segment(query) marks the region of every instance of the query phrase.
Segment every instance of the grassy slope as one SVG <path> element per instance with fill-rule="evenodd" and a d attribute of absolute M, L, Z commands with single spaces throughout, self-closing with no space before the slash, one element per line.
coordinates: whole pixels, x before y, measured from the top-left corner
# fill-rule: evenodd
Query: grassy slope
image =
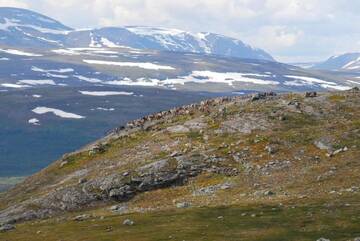
<path fill-rule="evenodd" d="M 359 187 L 360 179 L 360 139 L 357 132 L 360 128 L 359 94 L 343 93 L 328 94 L 314 100 L 304 99 L 299 95 L 287 95 L 272 101 L 249 103 L 228 103 L 226 115 L 218 115 L 219 106 L 215 106 L 209 117 L 197 112 L 190 116 L 181 116 L 159 125 L 149 132 L 138 132 L 129 137 L 113 141 L 106 153 L 91 157 L 86 152 L 73 156 L 69 165 L 59 169 L 59 163 L 54 164 L 7 194 L 2 200 L 2 207 L 46 192 L 61 180 L 64 176 L 86 167 L 90 170 L 88 178 L 95 176 L 130 170 L 147 162 L 159 160 L 170 155 L 175 150 L 190 153 L 206 152 L 225 159 L 221 165 L 238 168 L 241 172 L 239 176 L 231 177 L 217 174 L 207 173 L 191 179 L 186 186 L 169 188 L 140 194 L 128 203 L 130 210 L 133 214 L 121 216 L 112 214 L 107 208 L 113 203 L 108 203 L 101 207 L 81 212 L 92 214 L 93 218 L 83 222 L 71 222 L 72 217 L 80 213 L 71 213 L 61 218 L 20 224 L 15 231 L 0 235 L 5 240 L 135 240 L 315 240 L 323 236 L 336 240 L 350 240 L 360 235 L 360 220 L 359 193 L 346 191 L 352 187 Z M 271 122 L 272 127 L 262 131 L 258 130 L 250 134 L 235 133 L 231 134 L 217 134 L 216 132 L 224 121 L 231 119 L 239 115 L 260 114 Z M 162 131 L 168 126 L 172 126 L 202 116 L 209 125 L 203 132 L 191 132 L 187 134 L 173 134 Z M 313 141 L 325 136 L 332 137 L 335 148 L 349 147 L 348 151 L 329 158 L 325 152 L 314 147 Z M 231 189 L 218 191 L 214 195 L 200 196 L 193 196 L 193 190 L 230 181 L 234 185 Z M 287 110 L 287 102 L 295 99 L 301 102 L 303 107 L 311 106 L 320 116 Z M 290 160 L 292 166 L 276 170 L 270 170 L 265 174 L 256 167 L 263 167 L 272 160 Z M 246 153 L 246 162 L 255 168 L 248 172 L 244 163 L 235 162 L 232 157 L 233 153 Z M 187 210 L 174 210 L 174 204 L 182 201 L 191 202 L 194 208 Z M 274 145 L 278 150 L 275 155 L 270 155 L 263 149 L 268 145 Z M 123 226 L 122 221 L 130 216 L 137 224 L 132 227 Z M 255 195 L 256 191 L 272 190 L 277 194 L 273 196 Z M 110 170 L 99 170 L 98 166 L 103 160 L 107 160 L 103 167 L 119 164 Z M 70 180 L 60 185 L 73 185 L 78 180 Z M 285 120 L 279 122 L 278 115 L 285 116 Z M 136 213 L 138 209 L 145 210 L 145 214 Z M 330 170 L 335 170 L 335 175 L 328 175 Z M 160 148 L 167 145 L 168 149 Z M 112 230 L 106 230 L 111 226 Z"/>

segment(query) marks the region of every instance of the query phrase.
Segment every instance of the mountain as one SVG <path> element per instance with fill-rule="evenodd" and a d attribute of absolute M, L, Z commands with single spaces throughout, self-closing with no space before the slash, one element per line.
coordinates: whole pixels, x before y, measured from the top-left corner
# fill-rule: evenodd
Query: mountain
<path fill-rule="evenodd" d="M 149 115 L 120 126 L 103 138 L 75 152 L 65 155 L 60 159 L 0 197 L 0 240 L 65 240 L 130 240 L 310 240 L 357 240 L 360 226 L 359 214 L 360 182 L 360 130 L 360 92 L 358 87 L 348 91 L 316 94 L 284 94 L 266 93 L 247 96 L 215 98 Z"/>
<path fill-rule="evenodd" d="M 33 48 L 42 48 L 47 47 L 62 46 L 62 44 L 64 37 L 71 29 L 56 21 L 43 15 L 24 9 L 1 7 L 0 10 L 0 44 L 2 45 L 22 47 Z"/>
<path fill-rule="evenodd" d="M 166 51 L 189 52 L 228 56 L 240 58 L 259 59 L 274 61 L 271 55 L 260 49 L 253 48 L 239 40 L 217 34 L 209 33 L 201 33 L 193 34 L 189 32 L 178 30 L 162 28 L 142 27 L 110 27 L 97 29 L 83 30 L 74 30 L 69 27 L 65 26 L 57 21 L 37 13 L 28 10 L 13 8 L 0 8 L 0 45 L 21 48 L 44 48 L 71 47 L 113 47 L 124 46 L 142 49 L 152 49 Z"/>
<path fill-rule="evenodd" d="M 360 72 L 360 53 L 346 53 L 346 54 L 335 56 L 333 56 L 326 61 L 315 65 L 311 68 L 328 70 L 349 71 Z"/>

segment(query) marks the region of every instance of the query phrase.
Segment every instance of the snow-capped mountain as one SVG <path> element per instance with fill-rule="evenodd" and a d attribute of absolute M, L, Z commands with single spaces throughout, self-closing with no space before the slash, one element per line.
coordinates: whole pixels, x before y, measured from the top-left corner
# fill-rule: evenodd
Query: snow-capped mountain
<path fill-rule="evenodd" d="M 251 59 L 257 59 L 274 61 L 271 55 L 260 49 L 254 48 L 244 43 L 240 40 L 213 33 L 192 33 L 180 30 L 162 28 L 130 26 L 131 27 L 112 27 L 84 30 L 75 30 L 62 24 L 57 21 L 43 15 L 27 10 L 15 8 L 0 8 L 0 45 L 22 48 L 58 48 L 59 46 L 68 47 L 115 47 L 124 46 L 141 49 L 152 49 L 164 51 L 188 52 L 209 54 Z"/>
<path fill-rule="evenodd" d="M 66 35 L 71 29 L 57 21 L 40 14 L 24 9 L 10 8 L 4 7 L 6 8 L 0 8 L 0 45 L 17 46 L 21 46 L 29 48 L 62 46 L 62 43 Z"/>
<path fill-rule="evenodd" d="M 127 30 L 137 35 L 147 39 L 151 42 L 159 44 L 160 49 L 164 49 L 174 51 L 181 51 L 203 53 L 239 57 L 254 59 L 274 60 L 269 54 L 262 50 L 253 48 L 239 40 L 221 35 L 212 33 L 203 32 L 194 34 L 189 32 L 173 29 L 156 28 L 146 27 L 126 27 Z"/>
<path fill-rule="evenodd" d="M 353 71 L 356 72 L 360 72 L 360 53 L 346 53 L 346 54 L 335 56 L 333 56 L 326 61 L 322 63 L 316 65 L 312 68 L 330 70 Z"/>

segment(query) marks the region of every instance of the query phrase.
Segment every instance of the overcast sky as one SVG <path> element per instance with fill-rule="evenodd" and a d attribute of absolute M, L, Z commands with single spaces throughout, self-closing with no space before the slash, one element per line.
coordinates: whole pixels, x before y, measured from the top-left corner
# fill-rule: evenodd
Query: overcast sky
<path fill-rule="evenodd" d="M 214 32 L 238 38 L 251 45 L 265 49 L 277 59 L 281 61 L 293 62 L 322 60 L 332 55 L 347 52 L 360 52 L 360 0 L 182 0 L 178 1 L 174 0 L 0 0 L 0 6 L 13 6 L 31 9 L 59 20 L 70 27 L 81 28 L 107 26 L 141 25 L 177 28 L 195 32 L 199 31 Z"/>

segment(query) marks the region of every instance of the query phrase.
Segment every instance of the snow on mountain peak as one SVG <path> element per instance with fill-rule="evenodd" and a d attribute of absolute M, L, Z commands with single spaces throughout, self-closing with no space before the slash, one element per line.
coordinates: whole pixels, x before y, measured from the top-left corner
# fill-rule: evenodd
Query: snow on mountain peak
<path fill-rule="evenodd" d="M 273 61 L 274 59 L 267 53 L 260 49 L 253 48 L 234 38 L 208 32 L 194 33 L 182 30 L 169 28 L 138 26 L 118 27 L 113 27 L 85 30 L 74 30 L 52 19 L 40 14 L 25 9 L 5 8 L 0 8 L 0 45 L 10 46 L 16 48 L 51 48 L 104 47 L 114 48 L 119 47 L 128 47 L 138 49 L 150 49 L 162 51 L 168 51 L 210 54 L 241 58 L 266 60 Z"/>
<path fill-rule="evenodd" d="M 327 61 L 321 63 L 314 66 L 314 68 L 320 69 L 333 70 L 340 70 L 359 71 L 360 69 L 360 53 L 346 53 L 344 54 L 330 57 Z"/>
<path fill-rule="evenodd" d="M 0 22 L 1 30 L 10 30 L 14 27 L 19 27 L 32 28 L 41 32 L 45 32 L 58 31 L 58 32 L 71 30 L 71 28 L 67 27 L 59 22 L 53 19 L 47 17 L 43 15 L 27 10 L 23 9 L 3 7 L 0 7 Z"/>

